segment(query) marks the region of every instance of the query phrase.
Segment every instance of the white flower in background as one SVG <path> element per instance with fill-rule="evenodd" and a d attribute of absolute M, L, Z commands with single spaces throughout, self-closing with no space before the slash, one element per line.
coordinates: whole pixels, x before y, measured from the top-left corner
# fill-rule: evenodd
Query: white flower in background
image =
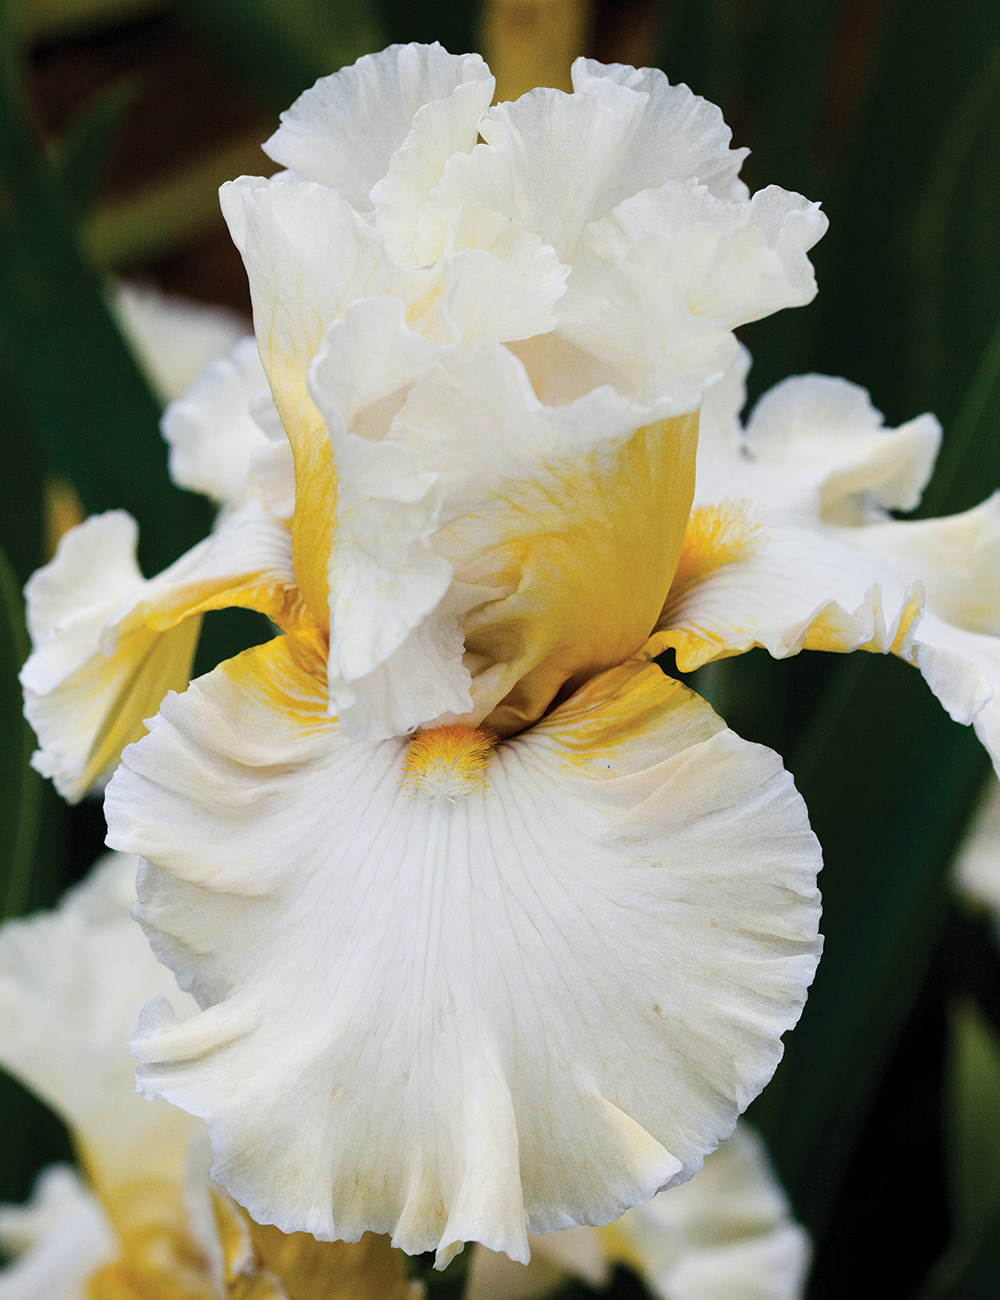
<path fill-rule="evenodd" d="M 657 1194 L 647 1205 L 629 1210 L 607 1228 L 578 1227 L 531 1239 L 532 1260 L 525 1266 L 478 1247 L 473 1259 L 465 1300 L 533 1300 L 558 1290 L 570 1276 L 597 1288 L 608 1284 L 614 1263 L 629 1264 L 657 1300 L 801 1300 L 810 1258 L 809 1234 L 792 1219 L 786 1197 L 773 1172 L 762 1141 L 753 1130 L 741 1122 L 727 1141 L 707 1157 L 703 1169 L 685 1184 Z"/>
<path fill-rule="evenodd" d="M 825 226 L 814 204 L 772 188 L 748 200 L 720 113 L 658 73 L 578 61 L 573 96 L 543 90 L 491 109 L 492 79 L 479 58 L 411 45 L 366 58 L 302 95 L 267 148 L 289 171 L 224 187 L 224 207 L 250 273 L 257 343 L 273 407 L 247 350 L 214 367 L 165 419 L 175 473 L 224 505 L 216 533 L 157 579 L 136 576 L 129 520 L 116 511 L 83 524 L 28 589 L 36 649 L 24 672 L 45 769 L 75 797 L 136 733 L 181 660 L 171 639 L 192 635 L 183 619 L 218 602 L 261 608 L 285 633 L 168 698 L 109 786 L 110 843 L 143 856 L 140 914 L 158 949 L 203 1010 L 180 1024 L 161 1003 L 146 1009 L 134 1040 L 144 1087 L 208 1121 L 216 1177 L 260 1221 L 330 1239 L 384 1230 L 407 1252 L 436 1249 L 442 1266 L 468 1240 L 527 1259 L 527 1233 L 607 1222 L 695 1172 L 772 1073 L 816 967 L 819 853 L 801 802 L 775 754 L 737 739 L 705 704 L 643 657 L 677 566 L 694 488 L 698 401 L 736 354 L 733 326 L 813 296 L 807 250 Z"/>
<path fill-rule="evenodd" d="M 246 322 L 236 313 L 162 292 L 151 285 L 118 281 L 112 284 L 109 295 L 111 309 L 136 358 L 155 392 L 165 404 L 182 396 L 207 364 L 227 355 L 248 332 Z"/>
<path fill-rule="evenodd" d="M 1000 751 L 1000 493 L 962 514 L 936 519 L 898 522 L 888 512 L 915 508 L 932 471 L 940 440 L 939 422 L 926 414 L 895 430 L 886 429 L 864 390 L 839 378 L 811 375 L 787 379 L 761 398 L 743 430 L 739 422 L 748 357 L 744 354 L 703 405 L 695 502 L 673 586 L 650 645 L 652 651 L 674 646 L 681 671 L 761 645 L 777 658 L 808 650 L 894 652 L 917 666 L 952 718 L 973 726 L 997 765 Z"/>
<path fill-rule="evenodd" d="M 1000 933 L 1000 782 L 991 777 L 956 858 L 955 865 L 955 879 L 960 892 L 991 910 L 997 927 Z"/>
<path fill-rule="evenodd" d="M 140 998 L 171 997 L 180 1012 L 190 1014 L 191 1000 L 179 992 L 171 973 L 154 960 L 144 936 L 128 914 L 134 894 L 135 858 L 108 855 L 87 882 L 71 891 L 57 911 L 6 923 L 0 931 L 0 1062 L 69 1124 L 90 1188 L 64 1166 L 49 1172 L 37 1189 L 32 1207 L 19 1213 L 23 1241 L 33 1247 L 0 1283 L 9 1287 L 13 1278 L 58 1272 L 58 1268 L 111 1267 L 120 1255 L 130 1267 L 149 1270 L 151 1283 L 160 1271 L 204 1277 L 204 1287 L 191 1293 L 211 1295 L 211 1265 L 204 1238 L 205 1220 L 211 1218 L 205 1174 L 202 1207 L 189 1204 L 188 1190 L 202 1132 L 196 1119 L 162 1102 L 151 1104 L 134 1092 L 134 1065 L 126 1046 Z M 67 1233 L 79 1241 L 79 1255 L 65 1250 Z M 8 1240 L 19 1224 L 6 1210 Z M 79 1276 L 79 1295 L 85 1294 L 84 1277 Z"/>
<path fill-rule="evenodd" d="M 408 1292 L 404 1271 L 383 1240 L 371 1238 L 357 1246 L 325 1245 L 253 1225 L 225 1193 L 209 1184 L 207 1137 L 201 1122 L 163 1102 L 150 1102 L 136 1093 L 128 1041 L 139 1005 L 152 998 L 166 999 L 183 1016 L 197 1009 L 154 955 L 131 915 L 137 859 L 109 853 L 54 911 L 6 923 L 0 930 L 0 1063 L 68 1122 L 84 1176 L 62 1164 L 41 1172 L 31 1199 L 25 1206 L 0 1206 L 0 1246 L 14 1261 L 0 1272 L 0 1300 L 243 1300 L 287 1300 L 283 1283 L 304 1300 L 327 1300 L 344 1293 L 361 1300 L 404 1300 Z"/>

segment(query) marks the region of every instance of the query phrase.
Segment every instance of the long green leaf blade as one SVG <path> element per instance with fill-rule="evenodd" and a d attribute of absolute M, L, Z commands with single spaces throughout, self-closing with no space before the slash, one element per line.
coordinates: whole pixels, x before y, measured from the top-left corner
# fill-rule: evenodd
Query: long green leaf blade
<path fill-rule="evenodd" d="M 104 301 L 101 283 L 79 254 L 57 180 L 30 133 L 22 106 L 8 81 L 0 84 L 0 335 L 8 363 L 44 436 L 49 457 L 72 480 L 88 512 L 119 506 L 130 511 L 141 524 L 141 556 L 148 567 L 160 568 L 206 532 L 209 518 L 206 502 L 172 488 L 167 475 L 165 446 L 158 432 L 158 405 L 119 334 Z"/>

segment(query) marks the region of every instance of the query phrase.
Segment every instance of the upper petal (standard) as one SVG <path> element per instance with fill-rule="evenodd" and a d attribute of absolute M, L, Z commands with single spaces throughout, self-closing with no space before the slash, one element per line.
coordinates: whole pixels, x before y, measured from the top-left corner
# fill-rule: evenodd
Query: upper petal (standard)
<path fill-rule="evenodd" d="M 415 116 L 423 106 L 459 97 L 458 110 L 465 107 L 462 87 L 483 85 L 486 107 L 492 97 L 493 79 L 479 55 L 453 56 L 437 43 L 396 45 L 358 59 L 354 64 L 320 80 L 280 116 L 282 124 L 263 147 L 268 155 L 306 180 L 314 180 L 336 189 L 359 213 L 372 210 L 369 195 L 375 183 L 385 177 L 393 156 L 409 137 Z"/>

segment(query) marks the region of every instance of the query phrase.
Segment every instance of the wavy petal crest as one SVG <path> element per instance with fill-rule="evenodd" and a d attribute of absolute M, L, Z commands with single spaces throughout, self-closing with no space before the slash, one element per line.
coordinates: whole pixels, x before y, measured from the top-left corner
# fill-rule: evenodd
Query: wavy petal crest
<path fill-rule="evenodd" d="M 780 1035 L 798 1016 L 816 961 L 818 850 L 799 798 L 775 756 L 732 735 L 699 699 L 649 665 L 629 664 L 598 677 L 533 729 L 500 746 L 490 759 L 487 791 L 449 804 L 406 795 L 403 740 L 351 742 L 326 718 L 323 686 L 295 665 L 293 635 L 246 653 L 166 702 L 147 739 L 130 749 L 107 794 L 113 843 L 140 851 L 150 863 L 141 883 L 141 913 L 162 958 L 178 968 L 206 1010 L 181 1025 L 151 1006 L 135 1039 L 146 1089 L 207 1118 L 214 1139 L 216 1177 L 262 1221 L 328 1238 L 389 1230 L 408 1252 L 437 1248 L 445 1261 L 460 1241 L 475 1240 L 525 1259 L 525 1232 L 607 1221 L 693 1171 L 771 1074 L 781 1052 Z"/>
<path fill-rule="evenodd" d="M 281 115 L 281 126 L 263 146 L 268 155 L 306 180 L 314 180 L 335 189 L 360 213 L 372 210 L 369 194 L 376 183 L 385 177 L 395 156 L 409 143 L 429 151 L 430 139 L 412 140 L 413 120 L 424 106 L 434 106 L 442 116 L 434 122 L 443 135 L 461 141 L 470 129 L 474 143 L 480 96 L 485 98 L 482 108 L 489 106 L 494 81 L 480 55 L 452 55 L 436 44 L 398 44 L 358 59 L 354 64 L 320 80 Z M 414 185 L 413 162 L 404 169 L 405 182 Z"/>

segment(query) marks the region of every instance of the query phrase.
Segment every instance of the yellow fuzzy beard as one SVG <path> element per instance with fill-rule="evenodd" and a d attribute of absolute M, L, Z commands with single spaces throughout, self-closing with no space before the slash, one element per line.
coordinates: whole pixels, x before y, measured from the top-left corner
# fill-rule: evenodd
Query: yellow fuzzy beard
<path fill-rule="evenodd" d="M 496 743 L 496 737 L 484 729 L 456 724 L 418 731 L 411 740 L 403 766 L 404 778 L 403 784 L 408 794 L 422 794 L 434 801 L 444 800 L 453 803 L 463 796 L 487 790 L 487 773 L 491 753 Z"/>

